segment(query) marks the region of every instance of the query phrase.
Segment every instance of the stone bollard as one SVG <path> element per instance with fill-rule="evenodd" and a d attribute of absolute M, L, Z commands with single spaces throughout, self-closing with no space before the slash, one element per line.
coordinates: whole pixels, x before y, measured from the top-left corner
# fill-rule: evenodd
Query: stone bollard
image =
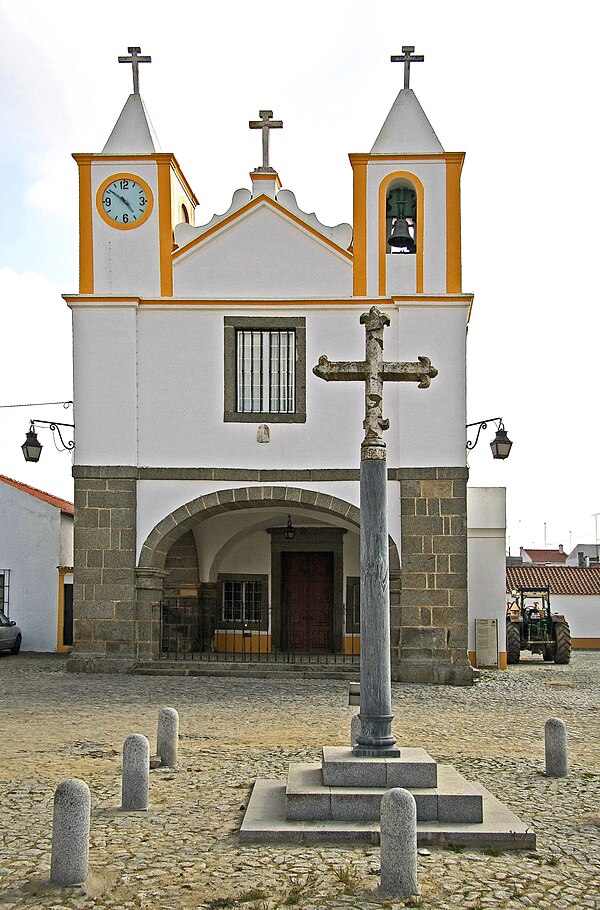
<path fill-rule="evenodd" d="M 148 809 L 149 801 L 148 791 L 149 787 L 149 740 L 141 734 L 134 734 L 127 737 L 123 746 L 122 797 L 122 811 L 144 811 Z"/>
<path fill-rule="evenodd" d="M 171 767 L 175 767 L 177 763 L 178 740 L 179 718 L 178 713 L 175 709 L 166 707 L 159 711 L 157 731 L 157 753 L 161 762 L 161 766 Z"/>
<path fill-rule="evenodd" d="M 381 804 L 380 833 L 381 862 L 380 893 L 386 896 L 402 899 L 419 893 L 417 881 L 417 816 L 415 799 L 410 792 L 402 788 L 394 788 L 385 792 Z"/>
<path fill-rule="evenodd" d="M 361 732 L 362 726 L 359 714 L 353 716 L 351 720 L 350 735 L 350 744 L 352 748 L 356 743 L 357 738 Z"/>
<path fill-rule="evenodd" d="M 50 881 L 62 887 L 82 884 L 87 880 L 88 874 L 91 799 L 89 787 L 85 782 L 78 779 L 69 779 L 59 784 L 55 791 L 53 816 Z"/>
<path fill-rule="evenodd" d="M 545 753 L 546 775 L 549 777 L 565 777 L 568 773 L 567 736 L 565 723 L 561 720 L 556 718 L 549 718 L 545 724 Z"/>

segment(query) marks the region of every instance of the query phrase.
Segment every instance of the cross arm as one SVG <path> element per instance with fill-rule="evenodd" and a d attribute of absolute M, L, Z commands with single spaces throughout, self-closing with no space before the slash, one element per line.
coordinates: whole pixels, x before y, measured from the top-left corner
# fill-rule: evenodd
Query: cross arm
<path fill-rule="evenodd" d="M 367 362 L 364 361 L 330 362 L 326 355 L 321 355 L 317 364 L 313 369 L 313 373 L 317 376 L 327 381 L 365 381 L 369 374 Z"/>
<path fill-rule="evenodd" d="M 430 385 L 430 380 L 434 378 L 438 375 L 438 371 L 431 363 L 430 358 L 423 356 L 419 356 L 417 362 L 384 362 L 381 371 L 379 375 L 384 382 L 391 381 L 418 382 L 418 388 L 428 388 Z"/>

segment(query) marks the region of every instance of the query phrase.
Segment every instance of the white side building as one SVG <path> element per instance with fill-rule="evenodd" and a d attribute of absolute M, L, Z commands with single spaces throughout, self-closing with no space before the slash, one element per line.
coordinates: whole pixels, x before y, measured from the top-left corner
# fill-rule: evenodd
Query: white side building
<path fill-rule="evenodd" d="M 68 651 L 72 643 L 73 543 L 73 504 L 0 474 L 0 604 L 4 612 L 20 626 L 23 635 L 22 650 L 45 652 Z"/>

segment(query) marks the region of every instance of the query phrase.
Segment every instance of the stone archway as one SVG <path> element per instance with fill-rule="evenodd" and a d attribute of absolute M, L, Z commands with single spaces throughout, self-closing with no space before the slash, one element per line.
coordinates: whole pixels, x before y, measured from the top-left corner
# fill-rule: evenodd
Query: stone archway
<path fill-rule="evenodd" d="M 286 486 L 253 486 L 220 490 L 201 496 L 178 508 L 161 520 L 150 533 L 141 547 L 137 570 L 138 620 L 152 622 L 153 655 L 158 657 L 158 641 L 160 633 L 158 605 L 162 595 L 162 586 L 165 575 L 165 562 L 172 545 L 184 534 L 199 523 L 226 512 L 282 506 L 289 511 L 295 507 L 310 511 L 325 513 L 332 518 L 337 518 L 358 528 L 360 524 L 360 510 L 354 505 L 337 497 L 321 492 Z M 399 616 L 400 576 L 400 562 L 398 549 L 391 537 L 389 543 L 391 608 L 393 616 Z"/>

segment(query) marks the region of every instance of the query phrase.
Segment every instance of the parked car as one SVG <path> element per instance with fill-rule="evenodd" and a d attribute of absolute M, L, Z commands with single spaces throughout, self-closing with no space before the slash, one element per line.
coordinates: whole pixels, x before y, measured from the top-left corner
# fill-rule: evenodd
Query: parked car
<path fill-rule="evenodd" d="M 10 650 L 11 654 L 15 655 L 19 653 L 22 639 L 22 635 L 21 630 L 15 622 L 11 620 L 0 610 L 0 650 Z"/>

